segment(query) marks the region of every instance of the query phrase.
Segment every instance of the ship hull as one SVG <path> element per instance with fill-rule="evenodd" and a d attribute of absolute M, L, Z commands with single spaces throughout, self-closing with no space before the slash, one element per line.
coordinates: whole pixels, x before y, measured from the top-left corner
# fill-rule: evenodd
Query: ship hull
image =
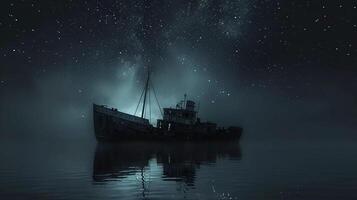
<path fill-rule="evenodd" d="M 208 133 L 200 131 L 196 131 L 194 128 L 190 130 L 172 130 L 170 131 L 157 128 L 154 127 L 147 122 L 143 121 L 133 120 L 128 119 L 128 117 L 115 114 L 119 112 L 94 104 L 93 107 L 93 111 L 95 135 L 97 141 L 102 142 L 115 142 L 135 140 L 135 141 L 158 140 L 180 140 L 191 141 L 214 140 L 240 140 L 242 133 L 242 128 L 238 127 L 233 128 L 229 128 L 225 130 L 217 130 L 213 132 Z M 137 118 L 133 116 L 135 119 Z"/>

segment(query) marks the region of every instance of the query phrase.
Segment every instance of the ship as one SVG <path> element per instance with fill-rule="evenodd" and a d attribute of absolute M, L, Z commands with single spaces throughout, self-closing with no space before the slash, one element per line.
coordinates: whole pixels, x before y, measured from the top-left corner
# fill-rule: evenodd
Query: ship
<path fill-rule="evenodd" d="M 198 110 L 196 107 L 196 102 L 192 100 L 188 100 L 185 93 L 184 98 L 173 108 L 165 108 L 161 109 L 156 93 L 152 86 L 150 79 L 150 73 L 148 72 L 146 81 L 134 114 L 122 112 L 116 108 L 112 108 L 104 105 L 93 104 L 93 109 L 94 129 L 95 137 L 98 142 L 118 142 L 132 140 L 146 141 L 147 140 L 199 141 L 214 140 L 240 140 L 243 130 L 240 126 L 218 127 L 216 123 L 210 122 L 203 122 L 198 116 Z M 148 94 L 152 89 L 162 117 L 163 118 L 157 120 L 156 125 L 153 125 L 145 115 L 147 113 L 146 109 L 148 102 Z M 142 99 L 143 99 L 141 112 L 141 116 L 136 115 L 137 111 Z"/>

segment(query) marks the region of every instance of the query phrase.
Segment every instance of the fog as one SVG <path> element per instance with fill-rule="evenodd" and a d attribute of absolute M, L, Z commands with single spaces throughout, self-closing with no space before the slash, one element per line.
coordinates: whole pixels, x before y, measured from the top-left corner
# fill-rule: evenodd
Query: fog
<path fill-rule="evenodd" d="M 221 74 L 219 67 L 213 65 L 196 55 L 184 55 L 177 51 L 173 51 L 167 59 L 155 62 L 151 70 L 152 84 L 157 94 L 161 107 L 173 107 L 182 99 L 184 94 L 199 104 L 199 117 L 204 121 L 217 122 L 219 126 L 238 125 L 244 127 L 244 139 L 333 139 L 348 138 L 354 135 L 357 122 L 356 113 L 356 99 L 353 95 L 352 87 L 344 84 L 336 84 L 339 80 L 338 76 L 329 79 L 330 83 L 319 79 L 310 87 L 302 87 L 304 96 L 296 98 L 281 87 L 261 87 L 243 84 L 239 79 L 239 74 L 230 75 L 235 71 L 226 70 Z M 11 85 L 11 82 L 1 88 L 1 135 L 8 139 L 40 140 L 47 139 L 67 139 L 94 140 L 92 117 L 92 104 L 95 103 L 117 108 L 121 111 L 133 114 L 138 103 L 146 79 L 147 67 L 139 56 L 131 59 L 123 59 L 104 66 L 92 66 L 92 71 L 73 70 L 70 66 L 64 66 L 56 70 L 44 72 L 32 81 L 22 85 Z M 155 124 L 157 118 L 161 117 L 153 94 L 151 94 L 151 123 Z M 344 73 L 342 77 L 349 78 Z M 141 112 L 139 108 L 137 115 Z"/>

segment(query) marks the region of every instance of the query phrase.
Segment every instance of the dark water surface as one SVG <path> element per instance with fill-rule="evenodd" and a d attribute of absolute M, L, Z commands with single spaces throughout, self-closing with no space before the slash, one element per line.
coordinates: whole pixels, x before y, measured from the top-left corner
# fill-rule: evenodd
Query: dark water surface
<path fill-rule="evenodd" d="M 21 143 L 2 142 L 0 149 L 0 199 L 176 199 L 238 199 L 242 200 L 261 199 L 309 199 L 313 200 L 340 199 L 357 199 L 357 145 L 353 142 L 342 141 L 334 142 L 301 141 L 297 142 L 254 142 L 243 141 L 239 144 L 233 142 L 205 143 L 129 143 L 114 145 L 105 145 L 57 142 L 45 143 L 38 145 Z"/>

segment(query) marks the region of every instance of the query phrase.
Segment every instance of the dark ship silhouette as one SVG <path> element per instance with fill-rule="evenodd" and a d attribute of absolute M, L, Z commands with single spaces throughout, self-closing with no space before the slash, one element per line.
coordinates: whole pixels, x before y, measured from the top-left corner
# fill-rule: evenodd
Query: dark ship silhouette
<path fill-rule="evenodd" d="M 142 97 L 143 99 L 141 117 L 136 116 L 136 110 L 134 115 L 129 114 L 119 111 L 115 108 L 110 108 L 106 106 L 102 105 L 93 104 L 93 113 L 95 134 L 97 141 L 116 142 L 126 140 L 199 140 L 236 140 L 240 139 L 242 132 L 242 127 L 217 128 L 217 124 L 209 122 L 201 122 L 200 118 L 197 117 L 197 112 L 195 109 L 195 102 L 191 100 L 186 100 L 186 94 L 183 101 L 176 105 L 176 108 L 163 108 L 163 114 L 154 89 L 155 98 L 163 118 L 158 120 L 155 128 L 144 116 L 146 112 L 145 108 L 147 103 L 147 98 L 149 90 L 150 76 L 149 72 L 148 75 L 145 86 L 140 98 L 137 108 L 139 107 Z"/>

